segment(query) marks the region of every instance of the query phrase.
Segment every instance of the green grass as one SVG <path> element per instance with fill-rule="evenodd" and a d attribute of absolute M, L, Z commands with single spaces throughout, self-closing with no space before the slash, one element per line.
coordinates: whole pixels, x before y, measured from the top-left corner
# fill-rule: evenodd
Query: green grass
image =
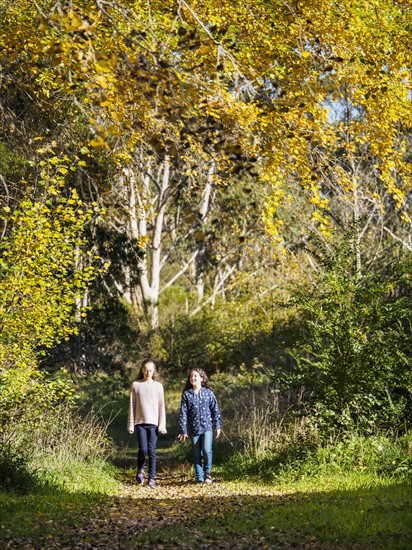
<path fill-rule="evenodd" d="M 118 473 L 112 464 L 101 459 L 94 459 L 90 461 L 80 460 L 70 457 L 64 461 L 59 460 L 45 460 L 43 464 L 39 461 L 39 477 L 44 480 L 44 484 L 53 486 L 57 490 L 66 491 L 70 493 L 78 492 L 85 493 L 115 494 L 118 490 L 119 484 L 116 478 Z"/>
<path fill-rule="evenodd" d="M 36 491 L 25 494 L 16 494 L 12 492 L 0 492 L 0 541 L 9 537 L 17 538 L 21 537 L 62 536 L 66 528 L 70 524 L 74 525 L 104 500 L 119 492 L 121 485 L 117 478 L 119 472 L 109 463 L 95 459 L 89 462 L 77 460 L 70 457 L 64 462 L 53 459 L 46 460 L 39 465 L 38 477 L 38 487 Z"/>
<path fill-rule="evenodd" d="M 138 545 L 150 542 L 169 547 L 176 541 L 184 541 L 188 548 L 200 548 L 202 543 L 225 548 L 275 547 L 286 548 L 316 548 L 409 549 L 412 544 L 412 500 L 411 485 L 385 485 L 368 489 L 364 487 L 356 488 L 356 483 L 352 482 L 353 487 L 349 489 L 322 491 L 317 487 L 302 492 L 299 488 L 279 488 L 279 493 L 268 494 L 267 487 L 260 485 L 231 484 L 233 493 L 210 498 L 206 497 L 200 501 L 193 501 L 189 516 L 185 520 L 166 527 L 160 531 L 156 529 L 137 536 L 132 543 Z M 324 480 L 324 485 L 331 484 L 330 480 Z"/>
<path fill-rule="evenodd" d="M 87 492 L 48 491 L 35 495 L 18 496 L 0 493 L 0 540 L 10 544 L 9 548 L 18 548 L 22 541 L 43 548 L 47 540 L 47 548 L 69 548 L 75 543 L 89 543 L 94 540 L 98 544 L 121 544 L 122 548 L 176 547 L 199 548 L 204 544 L 221 548 L 284 548 L 360 549 L 405 550 L 412 547 L 412 486 L 406 483 L 400 484 L 359 473 L 346 476 L 323 477 L 316 480 L 299 481 L 294 484 L 270 485 L 261 482 L 223 481 L 219 469 L 215 469 L 216 483 L 211 486 L 199 487 L 191 482 L 192 473 L 189 468 L 187 477 L 176 485 L 165 475 L 156 492 L 138 488 L 126 490 L 122 489 L 115 495 Z"/>
<path fill-rule="evenodd" d="M 64 537 L 67 526 L 81 523 L 90 511 L 100 504 L 106 496 L 91 492 L 77 493 L 51 490 L 33 494 L 19 496 L 8 493 L 0 493 L 0 541 L 6 541 L 10 539 L 29 539 L 34 540 L 44 537 Z"/>

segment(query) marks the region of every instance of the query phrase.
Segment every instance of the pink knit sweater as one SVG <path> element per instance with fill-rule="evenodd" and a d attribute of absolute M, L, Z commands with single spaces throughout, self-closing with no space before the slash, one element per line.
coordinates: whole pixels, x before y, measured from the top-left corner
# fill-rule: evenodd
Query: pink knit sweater
<path fill-rule="evenodd" d="M 159 432 L 165 435 L 166 431 L 166 419 L 163 387 L 161 383 L 153 380 L 149 381 L 140 380 L 133 382 L 131 389 L 128 419 L 128 429 L 129 433 L 133 433 L 136 424 L 152 424 L 158 426 Z"/>

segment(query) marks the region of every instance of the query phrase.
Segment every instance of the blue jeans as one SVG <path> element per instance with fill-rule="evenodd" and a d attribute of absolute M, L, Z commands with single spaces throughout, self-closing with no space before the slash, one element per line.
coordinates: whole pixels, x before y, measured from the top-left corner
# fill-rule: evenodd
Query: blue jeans
<path fill-rule="evenodd" d="M 193 453 L 194 466 L 197 480 L 200 481 L 204 481 L 204 474 L 210 473 L 212 465 L 212 451 L 213 431 L 207 431 L 202 434 L 193 436 L 190 437 Z"/>
<path fill-rule="evenodd" d="M 146 456 L 148 456 L 149 462 L 149 470 L 148 475 L 149 479 L 155 479 L 156 473 L 156 451 L 158 436 L 158 427 L 150 424 L 139 424 L 137 427 L 138 445 L 139 443 L 138 456 L 138 470 L 143 472 L 145 463 Z"/>

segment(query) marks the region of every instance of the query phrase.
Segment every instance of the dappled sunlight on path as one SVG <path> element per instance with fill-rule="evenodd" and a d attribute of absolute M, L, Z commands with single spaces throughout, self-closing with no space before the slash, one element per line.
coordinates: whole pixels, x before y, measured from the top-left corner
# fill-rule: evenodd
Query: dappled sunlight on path
<path fill-rule="evenodd" d="M 244 485 L 233 483 L 228 484 L 217 480 L 211 485 L 197 483 L 186 475 L 177 473 L 173 475 L 167 474 L 158 474 L 156 490 L 151 489 L 145 485 L 141 486 L 134 483 L 125 483 L 120 497 L 113 500 L 109 510 L 111 520 L 115 519 L 121 523 L 121 518 L 128 522 L 133 524 L 133 528 L 140 532 L 152 529 L 158 529 L 178 523 L 183 524 L 188 528 L 207 519 L 224 517 L 227 512 L 233 513 L 245 504 L 245 498 L 259 499 L 263 497 L 275 500 L 279 498 L 279 493 L 273 490 L 255 487 L 251 485 L 246 489 Z"/>
<path fill-rule="evenodd" d="M 125 483 L 121 496 L 111 499 L 110 504 L 106 502 L 93 520 L 93 529 L 98 533 L 111 533 L 112 548 L 186 548 L 270 548 L 274 547 L 293 548 L 282 532 L 272 532 L 272 543 L 259 533 L 259 513 L 268 507 L 280 505 L 283 498 L 291 498 L 273 490 L 255 486 L 217 481 L 210 485 L 196 483 L 183 474 L 158 476 L 156 490 L 132 483 Z M 247 522 L 251 525 L 246 535 L 239 530 L 238 534 L 233 519 L 243 522 Z M 104 541 L 95 538 L 93 548 L 104 548 Z M 310 547 L 316 548 L 312 541 Z"/>
<path fill-rule="evenodd" d="M 363 550 L 405 550 L 412 547 L 408 528 L 411 504 L 410 486 L 402 487 L 390 509 L 396 516 L 396 527 L 384 527 L 388 514 L 387 487 L 382 487 L 369 496 L 365 489 L 298 492 L 291 487 L 283 491 L 274 486 L 247 482 L 228 482 L 217 477 L 212 485 L 196 483 L 190 464 L 162 467 L 159 471 L 156 490 L 134 482 L 134 470 L 129 463 L 129 468 L 120 470 L 123 482 L 117 496 L 103 496 L 93 509 L 65 519 L 40 538 L 7 539 L 4 550 L 120 550 L 143 549 L 168 550 L 176 548 L 182 550 L 242 549 Z M 365 534 L 358 540 L 363 528 Z"/>
<path fill-rule="evenodd" d="M 406 490 L 397 503 L 399 514 L 399 532 L 385 534 L 378 545 L 376 537 L 360 541 L 351 536 L 351 525 L 367 527 L 369 506 L 376 507 L 378 515 L 382 512 L 382 520 L 376 519 L 375 530 L 384 526 L 386 512 L 382 506 L 385 496 L 385 490 L 376 494 L 373 501 L 368 501 L 368 508 L 360 512 L 356 505 L 364 501 L 363 491 L 334 490 L 330 492 L 298 493 L 290 487 L 288 491 L 266 485 L 243 482 L 226 482 L 217 478 L 212 485 L 198 484 L 186 473 L 166 473 L 159 474 L 158 485 L 155 490 L 128 482 L 124 484 L 122 495 L 103 508 L 104 516 L 100 519 L 102 525 L 116 533 L 116 548 L 155 548 L 159 550 L 172 548 L 210 550 L 215 548 L 228 549 L 294 549 L 341 550 L 345 549 L 370 550 L 377 548 L 405 549 L 410 547 L 404 538 L 407 510 L 412 502 Z"/>

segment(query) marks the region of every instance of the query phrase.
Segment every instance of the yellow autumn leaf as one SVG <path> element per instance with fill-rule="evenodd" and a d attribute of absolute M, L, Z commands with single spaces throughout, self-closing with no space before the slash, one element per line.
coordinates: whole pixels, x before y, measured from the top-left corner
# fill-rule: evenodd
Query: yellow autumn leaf
<path fill-rule="evenodd" d="M 206 54 L 208 54 L 211 50 L 211 46 L 209 45 L 204 44 L 199 47 L 198 52 L 203 55 Z"/>
<path fill-rule="evenodd" d="M 89 141 L 89 145 L 94 149 L 98 149 L 103 147 L 105 142 L 100 138 L 96 139 L 94 139 Z"/>
<path fill-rule="evenodd" d="M 70 30 L 79 30 L 83 28 L 83 22 L 81 18 L 77 15 L 73 15 L 71 18 L 70 25 Z"/>
<path fill-rule="evenodd" d="M 96 81 L 101 87 L 105 89 L 108 88 L 108 82 L 107 78 L 103 75 L 102 74 L 98 74 L 96 77 Z"/>
<path fill-rule="evenodd" d="M 108 72 L 112 69 L 106 60 L 101 60 L 97 62 L 96 61 L 95 66 L 97 72 Z"/>
<path fill-rule="evenodd" d="M 121 122 L 123 118 L 121 113 L 117 111 L 112 111 L 111 114 L 112 118 L 117 122 Z"/>

